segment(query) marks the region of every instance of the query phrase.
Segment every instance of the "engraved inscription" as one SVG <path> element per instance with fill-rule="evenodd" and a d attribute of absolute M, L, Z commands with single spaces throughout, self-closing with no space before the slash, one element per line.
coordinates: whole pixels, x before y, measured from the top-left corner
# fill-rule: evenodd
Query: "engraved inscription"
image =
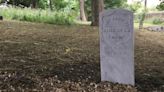
<path fill-rule="evenodd" d="M 108 27 L 110 28 L 104 28 L 103 32 L 130 32 L 130 30 L 125 28 L 114 28 L 110 27 L 112 28 Z"/>
<path fill-rule="evenodd" d="M 114 26 L 117 26 L 115 27 L 120 26 L 124 26 L 128 27 L 129 25 L 129 21 L 125 20 L 126 17 L 130 17 L 129 16 L 125 16 L 125 18 L 122 17 L 124 16 L 120 16 L 116 15 L 117 16 L 110 16 L 110 18 L 106 17 L 104 17 L 104 23 L 105 27 L 104 25 L 105 29 L 107 26 L 107 28 L 112 26 L 110 25 Z M 115 24 L 116 25 L 114 25 L 114 24 Z M 119 24 L 120 25 L 118 25 L 118 24 Z"/>
<path fill-rule="evenodd" d="M 130 11 L 122 9 L 112 9 L 114 10 L 105 11 L 101 14 L 100 19 L 100 51 L 101 69 L 101 80 L 104 81 L 108 81 L 121 83 L 126 84 L 130 84 L 134 85 L 134 53 L 133 34 L 133 15 Z"/>

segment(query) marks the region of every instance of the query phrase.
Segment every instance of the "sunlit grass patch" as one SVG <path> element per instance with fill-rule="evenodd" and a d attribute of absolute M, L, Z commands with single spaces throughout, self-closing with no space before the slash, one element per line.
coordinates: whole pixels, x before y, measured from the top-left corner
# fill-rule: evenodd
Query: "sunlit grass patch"
<path fill-rule="evenodd" d="M 75 16 L 74 16 L 73 12 L 69 11 L 71 12 L 61 11 L 56 11 L 44 10 L 40 10 L 25 8 L 24 9 L 18 8 L 8 8 L 6 9 L 2 9 L 0 12 L 0 14 L 4 16 L 4 18 L 8 19 L 17 20 L 23 21 L 36 22 L 42 23 L 57 24 L 69 24 L 67 25 L 74 23 Z"/>

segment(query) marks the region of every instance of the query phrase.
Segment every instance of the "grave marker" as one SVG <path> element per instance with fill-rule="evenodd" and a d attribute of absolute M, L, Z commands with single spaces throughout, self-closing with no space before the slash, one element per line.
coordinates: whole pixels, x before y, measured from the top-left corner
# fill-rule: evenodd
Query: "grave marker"
<path fill-rule="evenodd" d="M 102 81 L 106 81 L 117 82 L 123 84 L 129 84 L 134 85 L 134 50 L 133 25 L 133 13 L 127 10 L 121 9 L 111 9 L 113 10 L 108 10 L 101 13 L 100 16 L 100 51 L 101 69 L 101 79 Z"/>

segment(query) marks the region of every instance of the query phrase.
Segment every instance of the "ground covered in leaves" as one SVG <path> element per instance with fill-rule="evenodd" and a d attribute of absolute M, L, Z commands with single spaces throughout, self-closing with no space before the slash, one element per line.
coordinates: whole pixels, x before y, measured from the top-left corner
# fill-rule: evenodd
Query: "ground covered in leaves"
<path fill-rule="evenodd" d="M 20 92 L 24 91 L 27 92 L 31 91 L 58 92 L 139 92 L 137 91 L 146 92 L 164 92 L 164 32 L 153 32 L 147 31 L 135 32 L 135 75 L 136 83 L 135 87 L 128 85 L 115 84 L 108 82 L 100 82 L 99 45 L 99 41 L 98 28 L 94 27 L 86 26 L 75 25 L 69 26 L 59 26 L 44 24 L 38 24 L 22 22 L 8 21 L 1 21 L 0 24 L 0 91 L 13 91 Z"/>

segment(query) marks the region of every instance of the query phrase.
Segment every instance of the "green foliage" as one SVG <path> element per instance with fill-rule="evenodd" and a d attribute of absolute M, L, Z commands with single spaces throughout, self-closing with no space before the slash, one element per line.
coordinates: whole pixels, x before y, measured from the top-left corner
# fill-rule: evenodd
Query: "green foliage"
<path fill-rule="evenodd" d="M 46 9 L 48 6 L 48 1 L 46 0 L 39 0 L 38 5 L 38 7 L 42 9 Z"/>
<path fill-rule="evenodd" d="M 105 8 L 119 8 L 124 6 L 127 0 L 104 0 Z"/>
<path fill-rule="evenodd" d="M 10 9 L 5 9 L 1 10 L 1 14 L 5 17 L 3 18 L 18 20 L 22 21 L 37 22 L 42 23 L 57 24 L 61 25 L 64 24 L 69 25 L 73 23 L 75 18 L 75 17 L 72 12 L 58 11 L 54 12 L 56 11 L 53 12 L 48 10 L 39 10 L 24 8 L 25 9 L 15 8 L 17 9 L 13 8 L 8 8 Z"/>
<path fill-rule="evenodd" d="M 78 8 L 79 5 L 78 0 L 52 0 L 52 3 L 55 10 L 73 10 L 77 11 L 79 7 Z"/>
<path fill-rule="evenodd" d="M 34 4 L 37 6 L 33 8 L 35 8 L 46 9 L 50 7 L 50 0 L 11 0 L 9 2 L 9 4 L 13 4 L 17 6 L 21 5 L 20 4 L 26 7 L 30 7 L 33 3 Z M 65 10 L 68 9 L 66 10 L 70 9 L 68 10 L 72 9 L 77 10 L 79 8 L 78 5 L 78 3 L 79 5 L 78 0 L 51 0 L 52 1 L 51 5 L 52 3 L 52 8 L 55 10 Z"/>
<path fill-rule="evenodd" d="M 163 22 L 161 19 L 157 18 L 153 20 L 153 24 L 162 24 Z"/>
<path fill-rule="evenodd" d="M 104 6 L 105 9 L 112 8 L 119 8 L 124 7 L 125 4 L 127 0 L 104 0 L 104 2 L 105 8 Z M 91 21 L 91 15 L 92 17 L 91 12 L 91 0 L 85 0 L 85 9 L 86 15 L 89 21 L 90 19 Z"/>
<path fill-rule="evenodd" d="M 134 2 L 134 3 L 130 5 L 126 5 L 126 7 L 125 8 L 134 12 L 137 12 L 141 7 L 141 2 Z"/>
<path fill-rule="evenodd" d="M 161 11 L 164 10 L 164 1 L 160 3 L 156 8 Z"/>
<path fill-rule="evenodd" d="M 146 12 L 142 11 L 144 12 L 140 13 L 138 17 L 140 21 L 144 21 L 145 19 Z"/>
<path fill-rule="evenodd" d="M 59 10 L 65 8 L 67 6 L 67 2 L 64 0 L 52 0 L 53 6 L 56 10 Z"/>

